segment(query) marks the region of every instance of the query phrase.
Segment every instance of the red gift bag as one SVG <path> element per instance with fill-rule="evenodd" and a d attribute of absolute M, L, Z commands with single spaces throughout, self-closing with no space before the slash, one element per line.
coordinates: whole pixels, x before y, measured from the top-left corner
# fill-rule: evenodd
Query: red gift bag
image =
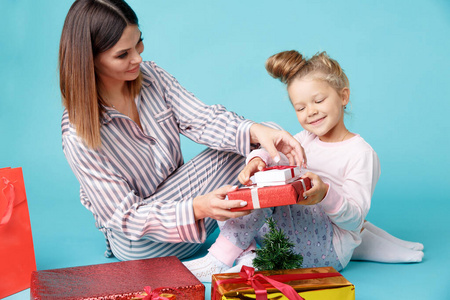
<path fill-rule="evenodd" d="M 30 287 L 31 272 L 36 270 L 36 267 L 28 207 L 23 177 L 21 168 L 2 168 L 0 171 L 0 299 Z"/>

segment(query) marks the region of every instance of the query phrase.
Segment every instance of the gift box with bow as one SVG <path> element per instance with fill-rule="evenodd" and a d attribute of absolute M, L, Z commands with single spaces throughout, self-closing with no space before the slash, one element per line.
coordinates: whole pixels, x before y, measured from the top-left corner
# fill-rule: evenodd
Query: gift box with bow
<path fill-rule="evenodd" d="M 169 257 L 154 258 L 139 260 L 109 263 L 104 264 L 58 269 L 37 271 L 32 273 L 30 295 L 32 299 L 104 299 L 129 300 L 133 298 L 144 299 L 182 299 L 205 300 L 205 286 L 174 256 Z"/>
<path fill-rule="evenodd" d="M 308 300 L 330 299 L 351 300 L 355 300 L 355 290 L 354 286 L 332 267 L 311 268 L 270 271 L 257 271 L 256 273 L 252 267 L 243 266 L 240 273 L 232 273 L 214 274 L 212 278 L 212 300 L 239 299 L 254 299 L 258 300 L 273 299 Z"/>
<path fill-rule="evenodd" d="M 303 193 L 311 188 L 311 182 L 309 178 L 302 178 L 304 179 L 299 179 L 288 184 L 283 185 L 260 187 L 255 186 L 240 188 L 227 194 L 229 200 L 243 200 L 247 202 L 247 206 L 236 208 L 232 208 L 231 211 L 238 211 L 280 206 L 297 204 L 303 197 Z"/>
<path fill-rule="evenodd" d="M 275 166 L 266 168 L 261 171 L 254 173 L 254 183 L 259 187 L 269 186 L 282 185 L 292 182 L 299 178 L 302 174 L 298 166 Z"/>
<path fill-rule="evenodd" d="M 131 300 L 176 300 L 177 298 L 177 294 L 179 294 L 179 291 L 175 290 L 172 291 L 171 289 L 165 288 L 152 289 L 150 286 L 146 286 L 145 288 L 144 286 L 144 291 L 141 295 L 131 298 Z M 168 293 L 171 292 L 173 293 Z"/>

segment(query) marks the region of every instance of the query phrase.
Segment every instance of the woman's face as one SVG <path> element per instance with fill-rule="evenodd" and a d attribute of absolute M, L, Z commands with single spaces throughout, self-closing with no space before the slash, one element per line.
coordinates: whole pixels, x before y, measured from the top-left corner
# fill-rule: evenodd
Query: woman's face
<path fill-rule="evenodd" d="M 144 49 L 140 31 L 137 25 L 128 25 L 125 29 L 119 41 L 110 49 L 97 55 L 94 59 L 95 70 L 96 74 L 104 86 L 109 86 L 117 84 L 122 84 L 126 81 L 134 81 L 139 75 L 142 59 L 140 55 Z"/>
<path fill-rule="evenodd" d="M 324 80 L 310 78 L 306 78 L 296 79 L 289 85 L 288 90 L 289 95 L 297 115 L 298 120 L 304 129 L 317 135 L 322 141 L 329 142 L 338 142 L 346 132 L 343 119 L 344 107 L 348 103 L 349 97 L 349 89 L 345 88 L 339 93 Z"/>

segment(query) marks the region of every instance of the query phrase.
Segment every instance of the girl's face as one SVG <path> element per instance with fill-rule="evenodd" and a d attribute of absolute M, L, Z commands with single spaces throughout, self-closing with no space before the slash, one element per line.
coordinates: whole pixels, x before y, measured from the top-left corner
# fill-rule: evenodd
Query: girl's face
<path fill-rule="evenodd" d="M 114 84 L 122 84 L 126 81 L 131 81 L 136 79 L 139 75 L 142 59 L 140 55 L 143 52 L 144 48 L 139 28 L 135 25 L 128 25 L 124 30 L 122 35 L 118 42 L 111 48 L 106 51 L 99 54 L 95 57 L 94 62 L 96 74 L 102 83 L 106 86 L 110 86 Z"/>
<path fill-rule="evenodd" d="M 304 78 L 296 79 L 288 85 L 288 92 L 299 121 L 301 125 L 304 129 L 317 135 L 323 142 L 338 142 L 342 140 L 347 132 L 343 121 L 344 107 L 349 102 L 349 89 L 344 87 L 339 94 L 330 84 L 323 80 L 308 77 Z"/>

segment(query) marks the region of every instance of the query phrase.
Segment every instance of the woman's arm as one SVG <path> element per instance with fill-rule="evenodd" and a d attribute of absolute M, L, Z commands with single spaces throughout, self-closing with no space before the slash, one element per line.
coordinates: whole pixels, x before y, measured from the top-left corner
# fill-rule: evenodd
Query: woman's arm
<path fill-rule="evenodd" d="M 93 213 L 97 221 L 97 227 L 101 230 L 110 230 L 122 232 L 129 240 L 137 240 L 144 238 L 159 242 L 188 242 L 199 243 L 204 241 L 206 234 L 202 221 L 195 220 L 194 213 L 192 207 L 193 198 L 188 195 L 173 197 L 167 194 L 154 191 L 150 197 L 146 198 L 140 197 L 131 185 L 106 154 L 100 150 L 96 151 L 86 148 L 77 137 L 72 134 L 63 134 L 63 149 L 70 166 L 78 180 L 86 196 L 82 203 Z"/>
<path fill-rule="evenodd" d="M 250 138 L 249 131 L 251 126 L 254 122 L 247 120 L 233 112 L 229 111 L 222 105 L 206 105 L 198 99 L 192 93 L 188 91 L 170 74 L 153 62 L 149 62 L 142 65 L 143 70 L 151 76 L 156 78 L 156 84 L 160 87 L 162 95 L 167 106 L 172 112 L 178 125 L 180 133 L 197 143 L 203 144 L 213 149 L 231 152 L 238 153 L 244 156 L 250 152 Z"/>
<path fill-rule="evenodd" d="M 302 147 L 288 132 L 276 129 L 247 120 L 233 112 L 229 111 L 222 105 L 207 105 L 203 103 L 179 84 L 177 80 L 171 75 L 154 63 L 151 63 L 145 67 L 148 72 L 156 72 L 155 76 L 159 77 L 158 81 L 162 86 L 167 104 L 172 110 L 177 120 L 181 133 L 195 142 L 207 145 L 210 148 L 238 153 L 244 156 L 248 155 L 250 151 L 250 144 L 261 144 L 269 153 L 277 161 L 278 151 L 284 153 L 288 158 L 291 164 L 301 165 L 305 157 Z"/>
<path fill-rule="evenodd" d="M 260 124 L 253 124 L 250 129 L 251 141 L 253 143 L 259 143 L 264 148 L 275 163 L 279 163 L 281 159 L 279 152 L 283 153 L 287 158 L 290 165 L 306 166 L 306 156 L 300 142 L 295 139 L 291 134 L 286 131 L 274 129 Z"/>

